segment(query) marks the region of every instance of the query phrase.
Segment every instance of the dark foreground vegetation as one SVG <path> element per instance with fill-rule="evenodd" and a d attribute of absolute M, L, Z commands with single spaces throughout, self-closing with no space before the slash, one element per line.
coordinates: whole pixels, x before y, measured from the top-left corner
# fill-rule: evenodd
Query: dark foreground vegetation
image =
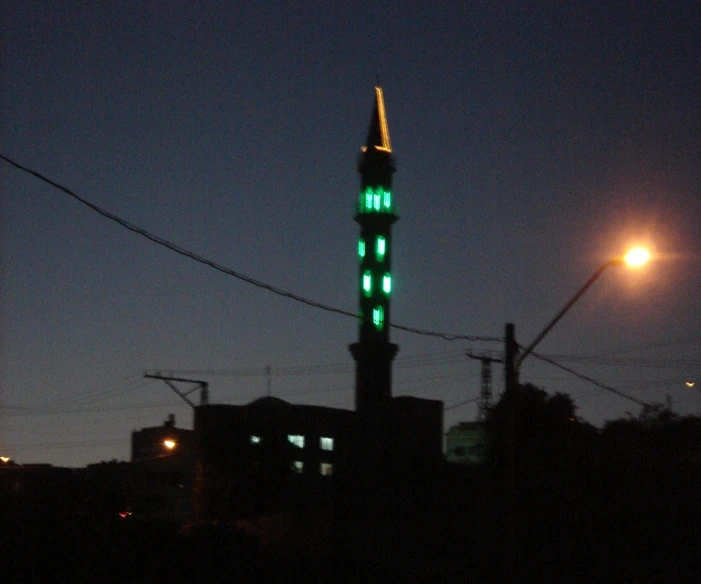
<path fill-rule="evenodd" d="M 289 582 L 352 583 L 385 582 L 594 582 L 669 583 L 701 581 L 701 419 L 680 418 L 661 408 L 647 408 L 639 416 L 611 422 L 600 432 L 576 418 L 573 404 L 565 395 L 550 396 L 529 385 L 497 404 L 489 420 L 489 463 L 480 467 L 447 467 L 429 478 L 411 470 L 401 478 L 386 480 L 376 473 L 352 482 L 338 482 L 337 497 L 318 506 L 313 500 L 299 508 L 236 521 L 177 524 L 121 517 L 118 485 L 77 489 L 55 483 L 19 496 L 4 490 L 0 518 L 0 582 L 93 582 L 110 583 Z M 518 415 L 512 413 L 510 400 L 516 400 Z"/>

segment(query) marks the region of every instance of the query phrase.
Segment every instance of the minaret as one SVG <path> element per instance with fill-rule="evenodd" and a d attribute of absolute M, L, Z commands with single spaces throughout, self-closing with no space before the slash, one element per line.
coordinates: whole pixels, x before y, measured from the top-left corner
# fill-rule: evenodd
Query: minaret
<path fill-rule="evenodd" d="M 392 176 L 395 170 L 381 87 L 375 87 L 376 98 L 366 143 L 361 149 L 358 166 L 361 179 L 359 198 L 355 219 L 361 229 L 358 243 L 359 277 L 359 305 L 360 309 L 359 342 L 350 345 L 350 350 L 356 362 L 356 411 L 363 414 L 380 412 L 391 400 L 391 363 L 399 347 L 389 341 L 390 303 L 392 288 L 391 255 L 392 249 L 391 226 L 399 218 L 395 215 L 392 188 Z"/>

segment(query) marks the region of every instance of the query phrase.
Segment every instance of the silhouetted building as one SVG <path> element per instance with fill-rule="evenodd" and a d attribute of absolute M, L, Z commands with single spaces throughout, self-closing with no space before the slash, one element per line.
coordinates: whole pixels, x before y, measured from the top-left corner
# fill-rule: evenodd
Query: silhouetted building
<path fill-rule="evenodd" d="M 457 425 L 450 428 L 446 435 L 446 461 L 451 463 L 470 464 L 482 464 L 485 460 L 486 450 L 485 426 L 483 422 L 462 422 Z"/>
<path fill-rule="evenodd" d="M 187 519 L 191 516 L 195 469 L 194 431 L 175 427 L 175 417 L 171 414 L 162 426 L 145 428 L 132 433 L 132 461 L 123 470 L 125 495 L 134 518 L 161 518 L 177 520 Z"/>
<path fill-rule="evenodd" d="M 52 503 L 56 492 L 66 492 L 66 486 L 72 484 L 75 469 L 63 467 L 56 467 L 47 463 L 19 464 L 9 459 L 0 463 L 0 493 L 3 497 L 3 501 L 6 505 L 11 502 L 11 498 L 18 500 L 23 499 L 30 500 L 38 498 Z"/>
<path fill-rule="evenodd" d="M 131 442 L 131 462 L 138 462 L 149 461 L 174 454 L 183 455 L 188 453 L 191 457 L 193 446 L 193 431 L 175 427 L 175 415 L 171 414 L 164 422 L 162 426 L 151 427 L 133 431 Z"/>
<path fill-rule="evenodd" d="M 197 470 L 195 500 L 199 517 L 206 519 L 225 519 L 251 516 L 310 505 L 330 496 L 331 484 L 337 475 L 347 472 L 354 435 L 354 411 L 294 404 L 272 397 L 264 397 L 246 405 L 203 405 L 195 408 L 195 431 L 197 439 Z"/>
<path fill-rule="evenodd" d="M 354 411 L 307 405 L 294 405 L 275 397 L 264 397 L 246 405 L 204 405 L 195 408 L 195 433 L 197 440 L 197 467 L 195 503 L 202 518 L 225 518 L 251 516 L 283 509 L 299 508 L 330 501 L 337 478 L 346 484 L 368 479 L 390 482 L 394 477 L 436 472 L 442 461 L 442 402 L 408 397 L 398 397 L 384 405 L 379 442 L 369 446 L 363 419 Z"/>

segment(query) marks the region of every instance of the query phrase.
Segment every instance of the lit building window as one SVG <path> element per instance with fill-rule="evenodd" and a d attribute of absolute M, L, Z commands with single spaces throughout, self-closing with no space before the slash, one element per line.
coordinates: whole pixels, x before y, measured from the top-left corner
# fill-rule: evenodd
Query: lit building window
<path fill-rule="evenodd" d="M 304 463 L 301 461 L 293 461 L 291 465 L 291 470 L 296 473 L 300 474 L 303 473 L 303 469 Z"/>
<path fill-rule="evenodd" d="M 384 191 L 383 196 L 383 205 L 388 211 L 391 207 L 391 193 L 388 191 Z"/>
<path fill-rule="evenodd" d="M 382 260 L 384 258 L 386 251 L 386 240 L 383 236 L 378 236 L 376 242 L 376 255 L 378 260 Z"/>
<path fill-rule="evenodd" d="M 322 450 L 331 451 L 334 449 L 334 439 L 330 437 L 321 437 L 320 440 L 320 447 Z"/>
<path fill-rule="evenodd" d="M 304 448 L 305 438 L 304 436 L 300 435 L 288 435 L 288 441 L 299 448 Z"/>
<path fill-rule="evenodd" d="M 320 465 L 320 474 L 323 476 L 332 476 L 333 474 L 333 464 L 324 462 L 323 461 Z"/>
<path fill-rule="evenodd" d="M 365 243 L 364 239 L 360 238 L 358 245 L 358 251 L 359 257 L 364 258 L 365 256 Z"/>
<path fill-rule="evenodd" d="M 381 202 L 381 197 L 380 193 L 374 193 L 374 208 L 377 212 L 378 211 L 380 210 Z"/>
<path fill-rule="evenodd" d="M 261 437 L 256 435 L 250 435 L 249 439 L 251 444 L 259 444 L 261 441 Z"/>

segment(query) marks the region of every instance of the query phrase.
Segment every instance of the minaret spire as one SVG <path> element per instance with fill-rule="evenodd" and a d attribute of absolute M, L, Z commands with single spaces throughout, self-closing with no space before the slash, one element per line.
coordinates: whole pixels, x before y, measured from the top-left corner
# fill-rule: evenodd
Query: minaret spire
<path fill-rule="evenodd" d="M 375 87 L 376 99 L 373 113 L 371 119 L 366 143 L 363 152 L 367 152 L 368 148 L 391 153 L 392 150 L 387 122 L 382 89 L 379 87 Z"/>
<path fill-rule="evenodd" d="M 362 414 L 380 410 L 391 398 L 391 363 L 399 347 L 389 341 L 390 305 L 392 286 L 391 258 L 392 250 L 391 226 L 399 218 L 395 215 L 392 188 L 392 176 L 395 170 L 382 90 L 378 85 L 375 89 L 375 102 L 365 145 L 361 149 L 358 166 L 361 177 L 361 188 L 355 220 L 360 225 L 360 236 L 358 244 L 359 266 L 359 304 L 360 308 L 359 341 L 349 346 L 356 363 L 356 410 Z"/>

